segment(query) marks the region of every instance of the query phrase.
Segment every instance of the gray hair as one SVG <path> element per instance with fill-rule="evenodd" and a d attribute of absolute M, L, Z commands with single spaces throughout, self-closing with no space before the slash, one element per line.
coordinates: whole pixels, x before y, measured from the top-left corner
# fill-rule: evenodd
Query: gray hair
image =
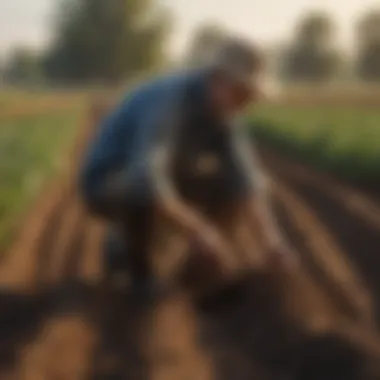
<path fill-rule="evenodd" d="M 260 71 L 264 63 L 264 59 L 263 54 L 258 47 L 243 39 L 235 38 L 230 38 L 223 43 L 211 57 L 209 57 L 208 63 L 209 67 L 229 75 L 243 83 L 247 84 L 251 83 Z"/>

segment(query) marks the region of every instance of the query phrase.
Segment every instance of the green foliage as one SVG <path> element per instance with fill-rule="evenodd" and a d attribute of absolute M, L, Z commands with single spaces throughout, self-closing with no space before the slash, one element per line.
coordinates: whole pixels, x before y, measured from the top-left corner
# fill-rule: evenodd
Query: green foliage
<path fill-rule="evenodd" d="M 380 81 L 380 9 L 368 12 L 359 22 L 357 30 L 358 50 L 356 66 L 356 70 L 359 77 L 367 81 Z"/>
<path fill-rule="evenodd" d="M 56 37 L 46 58 L 45 67 L 51 78 L 59 80 L 88 83 L 98 81 L 109 83 L 116 83 L 141 71 L 153 68 L 162 63 L 163 55 L 163 45 L 170 23 L 166 12 L 155 12 L 154 4 L 149 0 L 63 0 L 56 16 Z"/>
<path fill-rule="evenodd" d="M 304 161 L 308 162 L 321 169 L 333 172 L 342 177 L 351 180 L 366 181 L 377 180 L 380 169 L 380 131 L 378 127 L 380 121 L 380 117 L 377 111 L 343 108 L 333 108 L 323 107 L 303 108 L 279 106 L 265 106 L 256 111 L 252 119 L 253 130 L 257 138 L 275 147 L 284 152 Z"/>
<path fill-rule="evenodd" d="M 307 15 L 299 24 L 296 29 L 296 34 L 293 42 L 283 56 L 282 75 L 285 79 L 292 81 L 313 82 L 318 82 L 331 80 L 338 75 L 342 67 L 342 60 L 341 54 L 334 48 L 335 32 L 335 24 L 329 15 L 321 12 L 315 12 Z"/>
<path fill-rule="evenodd" d="M 9 120 L 0 122 L 0 242 L 0 249 L 8 240 L 12 229 L 19 215 L 38 193 L 45 179 L 54 173 L 60 167 L 65 151 L 72 142 L 75 136 L 79 120 L 82 113 L 80 109 L 74 109 L 70 112 L 54 114 L 47 114 L 25 118 Z"/>

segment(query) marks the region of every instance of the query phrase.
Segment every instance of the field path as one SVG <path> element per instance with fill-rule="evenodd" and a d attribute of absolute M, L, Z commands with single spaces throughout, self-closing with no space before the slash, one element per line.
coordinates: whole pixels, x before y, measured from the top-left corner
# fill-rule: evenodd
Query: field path
<path fill-rule="evenodd" d="M 102 285 L 102 269 L 100 256 L 103 226 L 86 215 L 75 192 L 75 181 L 82 152 L 93 132 L 93 127 L 99 116 L 94 111 L 90 120 L 81 128 L 77 143 L 73 148 L 67 170 L 58 180 L 47 186 L 28 217 L 19 237 L 0 264 L 0 380 L 100 380 L 106 379 L 199 380 L 235 380 L 292 378 L 301 380 L 306 373 L 321 373 L 320 378 L 329 378 L 325 371 L 335 371 L 334 379 L 366 379 L 363 374 L 356 374 L 359 351 L 380 362 L 380 340 L 376 338 L 380 297 L 380 276 L 376 276 L 380 238 L 379 202 L 358 191 L 330 181 L 321 181 L 316 173 L 289 161 L 280 160 L 275 153 L 263 149 L 264 162 L 276 184 L 275 201 L 280 222 L 299 253 L 302 269 L 295 277 L 284 273 L 254 273 L 245 279 L 244 287 L 230 290 L 235 297 L 218 296 L 195 303 L 185 294 L 175 294 L 153 308 L 145 308 L 135 304 L 125 296 Z"/>

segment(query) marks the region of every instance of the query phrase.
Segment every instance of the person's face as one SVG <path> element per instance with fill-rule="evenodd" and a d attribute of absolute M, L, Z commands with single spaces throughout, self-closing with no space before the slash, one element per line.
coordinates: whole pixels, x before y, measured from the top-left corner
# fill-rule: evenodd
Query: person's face
<path fill-rule="evenodd" d="M 243 85 L 238 82 L 222 76 L 219 76 L 214 78 L 211 84 L 211 101 L 218 114 L 223 117 L 231 117 L 242 111 L 251 103 L 257 99 L 258 95 L 258 89 Z"/>

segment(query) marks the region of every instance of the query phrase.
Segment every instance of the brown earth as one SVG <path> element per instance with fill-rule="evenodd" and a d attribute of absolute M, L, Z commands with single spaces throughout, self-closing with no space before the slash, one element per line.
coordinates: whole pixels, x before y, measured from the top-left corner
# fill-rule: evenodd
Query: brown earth
<path fill-rule="evenodd" d="M 59 112 L 70 110 L 82 104 L 88 100 L 84 94 L 77 94 L 73 93 L 65 94 L 45 94 L 35 93 L 34 96 L 32 94 L 26 95 L 26 99 L 21 95 L 12 100 L 12 93 L 9 100 L 6 96 L 4 104 L 0 102 L 0 122 L 5 124 L 9 122 L 20 119 L 49 114 L 55 114 Z"/>
<path fill-rule="evenodd" d="M 0 264 L 0 379 L 8 380 L 161 379 L 165 380 L 322 379 L 380 379 L 380 340 L 377 336 L 380 306 L 380 278 L 377 266 L 379 261 L 377 249 L 380 245 L 380 201 L 284 158 L 262 146 L 261 153 L 274 182 L 275 202 L 280 221 L 300 256 L 301 269 L 291 275 L 284 272 L 254 271 L 227 291 L 204 298 L 196 302 L 183 293 L 174 294 L 154 307 L 139 307 L 117 292 L 108 290 L 103 286 L 100 254 L 103 226 L 86 215 L 75 193 L 75 178 L 82 151 L 92 133 L 93 120 L 89 120 L 71 154 L 68 170 L 44 192 L 27 219 L 20 235 Z"/>

